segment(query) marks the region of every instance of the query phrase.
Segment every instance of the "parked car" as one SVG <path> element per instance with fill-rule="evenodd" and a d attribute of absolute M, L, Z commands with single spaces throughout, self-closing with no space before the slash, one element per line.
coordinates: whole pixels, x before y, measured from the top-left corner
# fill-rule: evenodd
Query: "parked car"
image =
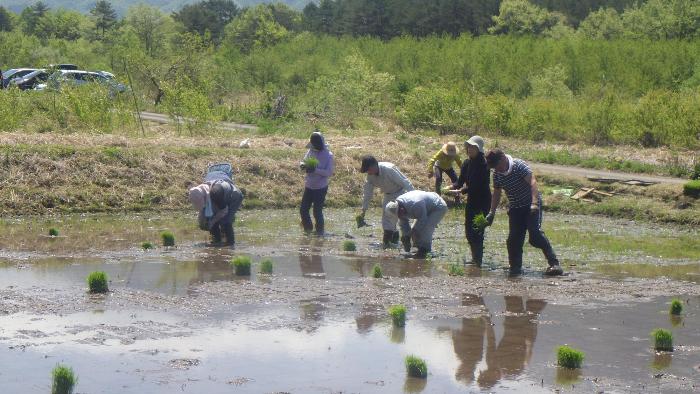
<path fill-rule="evenodd" d="M 9 69 L 3 72 L 3 88 L 7 88 L 10 82 L 14 79 L 23 77 L 28 74 L 38 70 L 35 68 L 18 68 L 16 69 Z"/>
<path fill-rule="evenodd" d="M 46 70 L 40 69 L 31 72 L 21 77 L 11 79 L 8 84 L 8 88 L 15 86 L 21 90 L 25 90 L 34 89 L 38 84 L 44 83 L 48 80 L 49 76 L 48 72 Z"/>
<path fill-rule="evenodd" d="M 44 90 L 48 88 L 59 90 L 64 85 L 80 86 L 90 83 L 98 83 L 107 86 L 110 92 L 110 95 L 112 95 L 126 91 L 126 86 L 97 72 L 91 72 L 80 70 L 58 70 L 49 77 L 46 83 L 36 85 L 35 90 Z"/>
<path fill-rule="evenodd" d="M 78 70 L 78 66 L 74 64 L 51 64 L 46 67 L 47 69 L 62 70 Z"/>

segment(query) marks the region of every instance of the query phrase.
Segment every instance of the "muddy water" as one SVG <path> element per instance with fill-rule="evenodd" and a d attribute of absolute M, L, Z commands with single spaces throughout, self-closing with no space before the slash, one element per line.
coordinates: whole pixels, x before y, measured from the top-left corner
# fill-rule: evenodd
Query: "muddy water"
<path fill-rule="evenodd" d="M 237 249 L 206 247 L 206 234 L 195 229 L 191 215 L 108 217 L 100 216 L 64 217 L 51 220 L 10 220 L 0 224 L 0 386 L 8 393 L 42 393 L 48 390 L 50 369 L 59 361 L 71 365 L 79 376 L 78 392 L 100 393 L 245 392 L 463 392 L 467 391 L 550 392 L 555 388 L 589 393 L 598 390 L 625 392 L 694 392 L 700 383 L 700 312 L 697 285 L 700 268 L 697 230 L 669 228 L 589 217 L 547 216 L 545 227 L 570 276 L 553 281 L 543 280 L 539 273 L 544 265 L 540 253 L 526 247 L 526 277 L 512 282 L 504 277 L 506 220 L 502 214 L 488 234 L 486 264 L 482 271 L 466 265 L 467 279 L 446 278 L 446 263 L 462 262 L 467 252 L 459 210 L 450 213 L 436 235 L 434 260 L 426 262 L 407 261 L 397 250 L 384 251 L 377 245 L 381 230 L 375 227 L 357 230 L 342 223 L 353 223 L 353 212 L 329 210 L 328 219 L 331 236 L 323 238 L 300 236 L 294 211 L 245 212 L 237 222 Z M 234 277 L 229 260 L 238 254 L 274 260 L 274 276 L 258 275 L 256 262 L 251 278 Z M 572 374 L 555 368 L 554 348 L 566 343 L 586 351 L 585 368 Z M 672 328 L 678 348 L 671 354 L 653 354 L 647 335 L 655 327 Z M 108 272 L 113 293 L 104 297 L 85 296 L 85 276 L 96 269 Z M 427 360 L 430 374 L 427 380 L 406 379 L 402 361 L 407 354 L 415 354 Z M 409 304 L 409 323 L 405 329 L 392 328 L 383 311 L 397 301 Z M 176 234 L 177 247 L 142 251 L 142 241 L 158 242 L 159 233 L 167 228 Z M 687 308 L 681 319 L 670 320 L 667 313 L 669 298 L 649 295 L 662 293 L 682 296 Z M 390 279 L 374 282 L 365 279 L 376 263 Z M 358 252 L 342 252 L 339 245 L 348 238 L 357 242 Z M 59 228 L 60 237 L 45 237 L 50 227 Z M 603 302 L 597 293 L 610 295 Z"/>

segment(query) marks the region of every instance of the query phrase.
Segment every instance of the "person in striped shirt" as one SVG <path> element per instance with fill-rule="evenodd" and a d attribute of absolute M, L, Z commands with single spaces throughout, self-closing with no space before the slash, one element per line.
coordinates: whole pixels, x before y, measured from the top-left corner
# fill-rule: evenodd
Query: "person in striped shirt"
<path fill-rule="evenodd" d="M 515 159 L 498 149 L 489 152 L 486 156 L 487 165 L 494 170 L 493 181 L 493 191 L 490 212 L 486 218 L 490 226 L 495 218 L 496 210 L 500 202 L 502 190 L 505 190 L 509 203 L 508 215 L 509 219 L 509 234 L 507 240 L 507 245 L 511 275 L 516 276 L 522 274 L 522 258 L 524 241 L 526 232 L 529 233 L 529 243 L 533 246 L 542 250 L 549 265 L 544 275 L 562 275 L 563 271 L 549 241 L 541 229 L 542 219 L 542 200 L 535 177 L 526 162 L 520 159 Z"/>

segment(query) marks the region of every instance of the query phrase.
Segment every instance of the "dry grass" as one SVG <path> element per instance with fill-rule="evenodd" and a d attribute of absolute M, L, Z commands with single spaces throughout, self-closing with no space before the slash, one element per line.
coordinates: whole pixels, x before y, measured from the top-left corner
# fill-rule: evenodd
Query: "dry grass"
<path fill-rule="evenodd" d="M 217 161 L 229 161 L 234 165 L 235 181 L 245 194 L 244 207 L 294 207 L 298 205 L 303 187 L 304 173 L 298 169 L 298 163 L 305 153 L 307 140 L 286 135 L 264 135 L 248 131 L 209 131 L 207 136 L 179 136 L 175 127 L 164 125 L 148 125 L 145 138 L 134 132 L 121 135 L 80 133 L 72 134 L 14 132 L 0 134 L 0 211 L 3 215 L 40 214 L 55 212 L 109 212 L 155 210 L 176 210 L 189 208 L 186 190 L 200 181 L 208 164 Z M 425 172 L 425 166 L 430 156 L 447 140 L 461 141 L 462 137 L 407 133 L 393 125 L 371 124 L 362 130 L 332 130 L 325 134 L 336 159 L 336 173 L 329 188 L 328 205 L 332 207 L 359 206 L 365 177 L 358 172 L 361 155 L 372 153 L 380 160 L 391 161 L 398 165 L 418 189 L 429 190 L 433 187 Z M 662 186 L 628 189 L 614 186 L 615 190 L 625 195 L 645 195 L 651 200 L 672 204 L 678 200 L 681 188 Z M 570 181 L 572 185 L 585 184 L 586 180 L 549 177 L 543 183 L 561 184 Z M 237 143 L 246 138 L 250 139 L 251 149 L 239 149 Z M 515 145 L 515 141 L 499 139 L 500 146 Z M 297 130 L 289 134 L 304 135 Z"/>

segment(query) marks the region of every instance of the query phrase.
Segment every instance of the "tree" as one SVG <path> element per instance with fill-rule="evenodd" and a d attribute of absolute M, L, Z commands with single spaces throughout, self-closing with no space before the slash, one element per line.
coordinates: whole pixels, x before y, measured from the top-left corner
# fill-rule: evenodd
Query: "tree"
<path fill-rule="evenodd" d="M 7 11 L 4 7 L 0 6 L 0 31 L 5 31 L 7 32 L 12 31 L 13 27 L 13 18 L 9 11 Z"/>
<path fill-rule="evenodd" d="M 41 1 L 37 1 L 37 2 L 26 8 L 21 12 L 20 18 L 23 24 L 23 29 L 26 34 L 34 34 L 37 22 L 44 16 L 48 13 L 49 9 L 48 5 Z"/>
<path fill-rule="evenodd" d="M 206 0 L 195 4 L 185 5 L 180 11 L 173 13 L 173 19 L 183 24 L 186 30 L 190 32 L 196 33 L 203 37 L 209 32 L 213 41 L 218 44 L 221 40 L 223 36 L 225 26 L 234 19 L 240 10 L 232 0 Z"/>
<path fill-rule="evenodd" d="M 90 11 L 95 23 L 95 27 L 101 38 L 104 38 L 105 32 L 110 29 L 116 24 L 117 18 L 117 14 L 109 1 L 103 0 L 98 0 L 95 5 Z"/>
<path fill-rule="evenodd" d="M 561 23 L 561 17 L 531 3 L 527 0 L 504 0 L 501 4 L 499 10 L 499 15 L 493 17 L 494 25 L 488 31 L 495 34 L 534 35 L 538 35 L 542 34 L 556 25 Z"/>
<path fill-rule="evenodd" d="M 615 39 L 620 37 L 623 35 L 624 29 L 621 17 L 615 9 L 611 8 L 602 8 L 597 11 L 592 12 L 579 24 L 578 32 L 587 38 L 594 39 Z"/>
<path fill-rule="evenodd" d="M 52 38 L 70 40 L 78 40 L 82 35 L 82 29 L 87 21 L 85 17 L 76 11 L 69 11 L 64 9 L 60 9 L 54 12 L 47 12 L 35 22 L 34 35 L 41 39 L 48 39 Z"/>
<path fill-rule="evenodd" d="M 139 5 L 130 8 L 128 13 L 125 19 L 127 26 L 135 32 L 139 40 L 144 51 L 150 56 L 155 56 L 165 45 L 166 37 L 173 32 L 173 22 L 171 18 L 163 13 L 157 8 L 144 5 Z"/>
<path fill-rule="evenodd" d="M 288 36 L 288 32 L 286 28 L 274 20 L 272 12 L 268 6 L 262 4 L 252 8 L 248 9 L 231 23 L 226 27 L 226 41 L 244 53 L 250 52 L 253 48 L 260 47 L 266 47 L 277 43 Z"/>

